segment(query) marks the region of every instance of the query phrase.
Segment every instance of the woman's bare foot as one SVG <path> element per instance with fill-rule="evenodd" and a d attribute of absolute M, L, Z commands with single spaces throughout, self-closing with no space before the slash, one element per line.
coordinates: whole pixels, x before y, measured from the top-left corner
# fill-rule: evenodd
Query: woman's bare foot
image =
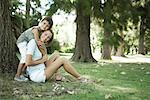
<path fill-rule="evenodd" d="M 82 77 L 82 76 L 78 78 L 78 81 L 82 83 L 87 83 L 88 81 L 88 79 L 84 77 Z"/>
<path fill-rule="evenodd" d="M 62 81 L 63 77 L 62 75 L 58 74 L 57 74 L 55 78 L 56 81 Z"/>

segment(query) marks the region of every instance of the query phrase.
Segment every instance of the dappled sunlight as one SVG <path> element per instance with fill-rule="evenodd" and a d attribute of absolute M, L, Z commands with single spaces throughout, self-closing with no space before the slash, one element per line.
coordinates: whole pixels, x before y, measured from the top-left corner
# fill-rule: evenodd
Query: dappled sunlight
<path fill-rule="evenodd" d="M 127 55 L 126 57 L 122 57 L 112 56 L 112 59 L 115 61 L 127 63 L 150 63 L 150 57 L 147 57 L 143 55 L 138 54 L 136 55 Z"/>
<path fill-rule="evenodd" d="M 139 91 L 137 89 L 133 88 L 125 87 L 117 86 L 113 86 L 107 87 L 109 86 L 95 84 L 95 88 L 102 91 L 106 91 L 110 93 L 114 92 L 119 93 L 136 93 Z"/>
<path fill-rule="evenodd" d="M 133 93 L 138 92 L 138 90 L 134 88 L 124 87 L 117 86 L 113 86 L 109 88 L 111 89 L 109 90 L 113 91 L 125 93 Z"/>
<path fill-rule="evenodd" d="M 115 56 L 111 56 L 112 58 L 112 60 L 104 60 L 99 58 L 101 58 L 101 54 L 99 53 L 93 53 L 93 57 L 98 61 L 100 62 L 98 63 L 102 66 L 106 65 L 108 64 L 104 62 L 109 62 L 114 63 L 112 62 L 117 63 L 117 62 L 120 63 L 150 63 L 150 56 L 145 56 L 140 54 L 134 55 L 126 55 L 126 57 Z M 61 53 L 61 56 L 66 58 L 69 59 L 72 57 L 73 53 Z"/>
<path fill-rule="evenodd" d="M 100 62 L 113 62 L 126 63 L 150 63 L 150 56 L 140 55 L 142 54 L 130 55 L 125 55 L 126 57 L 115 56 L 111 56 L 112 58 L 112 60 L 103 60 L 99 58 L 101 58 L 101 54 L 96 52 L 97 53 L 93 53 L 93 57 Z"/>

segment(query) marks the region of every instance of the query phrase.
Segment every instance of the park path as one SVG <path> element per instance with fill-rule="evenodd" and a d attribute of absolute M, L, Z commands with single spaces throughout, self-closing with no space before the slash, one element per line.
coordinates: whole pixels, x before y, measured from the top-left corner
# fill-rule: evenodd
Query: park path
<path fill-rule="evenodd" d="M 112 60 L 110 61 L 115 62 L 129 63 L 150 63 L 150 56 L 140 55 L 142 54 L 137 54 L 135 55 L 125 55 L 126 57 L 112 56 Z M 93 54 L 94 58 L 98 61 L 101 61 L 100 57 L 101 55 L 101 54 Z M 100 55 L 99 57 L 98 55 L 99 55 Z"/>
<path fill-rule="evenodd" d="M 142 54 L 138 54 L 134 55 L 125 55 L 126 57 L 112 56 L 112 60 L 109 62 L 113 62 L 128 63 L 150 63 L 150 56 L 140 55 Z M 105 61 L 99 58 L 101 58 L 101 54 L 99 53 L 93 53 L 93 56 L 96 60 L 101 62 L 102 60 L 102 62 Z M 71 58 L 73 54 L 72 53 L 68 53 L 64 55 L 63 53 L 64 57 L 65 57 L 69 59 Z M 105 60 L 106 62 L 108 61 L 106 60 Z"/>
<path fill-rule="evenodd" d="M 131 63 L 150 63 L 150 56 L 140 55 L 142 54 L 139 54 L 135 55 L 126 55 L 126 57 L 124 57 L 112 56 L 112 60 L 120 62 Z"/>

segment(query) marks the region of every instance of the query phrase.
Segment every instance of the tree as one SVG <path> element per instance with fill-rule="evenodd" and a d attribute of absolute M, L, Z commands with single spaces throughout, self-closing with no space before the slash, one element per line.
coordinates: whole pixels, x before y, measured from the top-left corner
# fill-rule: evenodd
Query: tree
<path fill-rule="evenodd" d="M 79 0 L 76 5 L 76 12 L 77 16 L 76 20 L 77 26 L 76 36 L 75 51 L 72 57 L 72 58 L 74 61 L 89 62 L 96 62 L 96 61 L 93 57 L 91 52 L 90 39 L 90 12 L 91 6 L 90 1 L 86 1 L 86 3 L 83 1 L 81 1 Z"/>
<path fill-rule="evenodd" d="M 29 24 L 30 18 L 30 8 L 31 4 L 30 6 L 30 0 L 26 0 L 26 27 L 29 28 L 30 26 L 30 22 Z"/>
<path fill-rule="evenodd" d="M 118 34 L 118 32 L 122 32 L 122 31 L 126 30 L 128 20 L 129 20 L 131 14 L 130 13 L 131 5 L 131 1 L 129 0 L 93 0 L 94 6 L 93 10 L 94 14 L 93 16 L 99 20 L 97 21 L 101 20 L 102 24 L 99 24 L 102 26 L 103 24 L 104 31 L 104 35 L 102 41 L 103 45 L 102 52 L 102 59 L 111 59 L 111 51 L 113 46 L 117 47 L 116 45 L 116 41 L 118 42 L 117 44 L 122 41 L 116 40 L 114 40 L 115 34 Z"/>
<path fill-rule="evenodd" d="M 150 37 L 148 36 L 150 35 L 145 33 L 147 33 L 150 28 L 149 26 L 150 22 L 150 10 L 149 12 L 150 6 L 150 1 L 148 0 L 133 0 L 133 6 L 132 15 L 133 15 L 132 19 L 135 26 L 139 26 L 138 25 L 140 22 L 139 29 L 139 38 L 138 53 L 141 54 L 145 54 L 145 50 L 147 49 L 147 51 L 149 46 L 146 44 L 144 43 L 149 43 L 149 39 L 146 37 Z M 144 35 L 146 34 L 146 36 Z M 145 48 L 146 47 L 148 48 Z"/>
<path fill-rule="evenodd" d="M 145 54 L 144 49 L 144 41 L 145 31 L 145 27 L 144 23 L 145 25 L 145 20 L 144 16 L 141 16 L 140 27 L 139 41 L 139 48 L 138 53 L 141 54 Z"/>
<path fill-rule="evenodd" d="M 15 46 L 15 36 L 16 35 L 12 34 L 11 27 L 11 16 L 10 18 L 11 13 L 9 7 L 10 9 L 11 3 L 9 0 L 0 0 L 0 24 L 1 22 L 0 27 L 0 56 L 1 54 L 0 61 L 0 71 L 3 73 L 8 72 L 12 72 L 13 74 L 16 70 L 18 62 L 16 55 Z"/>
<path fill-rule="evenodd" d="M 75 22 L 76 22 L 77 27 L 76 34 L 75 51 L 72 57 L 72 60 L 76 61 L 87 62 L 96 62 L 96 61 L 93 57 L 91 52 L 90 39 L 90 15 L 92 7 L 91 5 L 91 1 L 89 0 L 61 0 L 63 1 L 58 0 L 54 0 L 54 3 L 52 4 L 50 9 L 48 10 L 48 14 L 51 15 L 53 14 L 51 13 L 55 13 L 58 9 L 60 9 L 64 11 L 69 13 L 70 11 L 75 10 L 76 10 L 77 17 Z"/>

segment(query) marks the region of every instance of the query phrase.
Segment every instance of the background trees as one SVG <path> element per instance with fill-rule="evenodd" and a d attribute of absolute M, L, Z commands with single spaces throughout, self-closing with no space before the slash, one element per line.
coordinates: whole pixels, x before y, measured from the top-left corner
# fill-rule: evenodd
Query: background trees
<path fill-rule="evenodd" d="M 68 15 L 72 12 L 75 12 L 76 19 L 74 20 L 76 32 L 75 33 L 75 45 L 72 45 L 72 50 L 70 50 L 73 54 L 72 58 L 74 61 L 89 62 L 95 62 L 96 60 L 94 59 L 92 50 L 97 47 L 91 46 L 91 40 L 96 39 L 94 40 L 99 41 L 94 44 L 96 46 L 100 46 L 100 51 L 103 55 L 96 55 L 104 59 L 111 59 L 112 54 L 119 56 L 125 56 L 125 54 L 139 53 L 140 54 L 148 54 L 150 49 L 150 25 L 150 0 L 113 0 L 115 1 L 109 0 L 54 0 L 50 1 L 45 5 L 47 8 L 44 13 L 38 10 L 41 6 L 43 2 L 40 0 L 27 0 L 24 3 L 18 0 L 13 0 L 9 2 L 1 0 L 0 11 L 0 20 L 1 24 L 0 37 L 1 48 L 0 46 L 0 54 L 3 56 L 0 58 L 2 63 L 1 68 L 3 72 L 7 69 L 13 70 L 12 66 L 16 66 L 15 48 L 15 42 L 18 37 L 22 31 L 33 25 L 37 25 L 38 21 L 42 18 L 42 14 L 45 15 L 52 16 L 55 14 L 62 14 L 59 12 L 63 12 Z M 100 26 L 98 30 L 91 30 L 91 24 L 96 26 L 96 24 Z M 52 28 L 59 30 L 61 26 L 60 24 L 59 29 L 57 25 Z M 96 34 L 95 37 L 90 38 L 92 34 Z M 58 30 L 55 34 L 59 34 Z M 71 32 L 67 34 L 72 34 Z M 4 66 L 9 66 L 5 68 Z"/>

